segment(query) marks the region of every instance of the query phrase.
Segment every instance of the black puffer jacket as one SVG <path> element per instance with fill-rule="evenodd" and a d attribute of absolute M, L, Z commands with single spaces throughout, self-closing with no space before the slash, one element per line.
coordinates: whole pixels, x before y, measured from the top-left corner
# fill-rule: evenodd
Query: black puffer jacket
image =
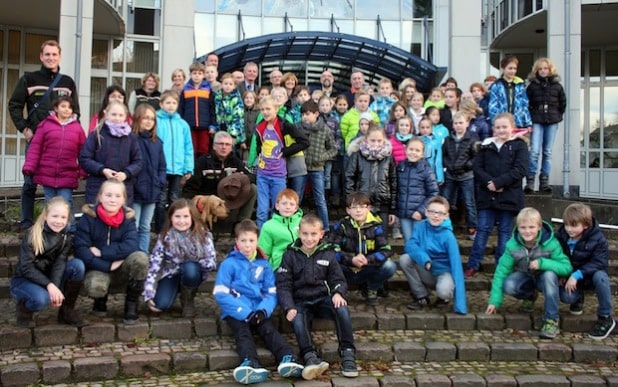
<path fill-rule="evenodd" d="M 570 258 L 574 271 L 580 270 L 585 280 L 590 280 L 593 274 L 598 271 L 607 271 L 609 258 L 608 242 L 598 225 L 597 221 L 593 218 L 593 225 L 584 231 L 581 237 L 574 246 L 573 252 L 570 251 L 567 242 L 569 238 L 564 226 L 561 226 L 556 235 L 562 246 L 565 253 Z"/>
<path fill-rule="evenodd" d="M 469 132 L 466 132 L 462 138 L 458 140 L 454 134 L 446 138 L 442 146 L 443 161 L 443 165 L 446 170 L 446 177 L 459 181 L 472 178 L 472 172 L 475 153 L 475 145 L 476 141 Z"/>
<path fill-rule="evenodd" d="M 566 106 L 566 96 L 560 81 L 559 75 L 544 78 L 537 75 L 529 77 L 529 84 L 526 90 L 529 101 L 529 109 L 533 123 L 542 124 L 553 124 L 562 121 Z"/>
<path fill-rule="evenodd" d="M 389 207 L 389 213 L 394 215 L 396 211 L 397 185 L 396 167 L 392 156 L 387 156 L 380 160 L 370 160 L 365 157 L 359 151 L 351 154 L 346 171 L 346 195 L 356 192 L 362 192 L 369 196 L 373 206 L 378 207 Z"/>

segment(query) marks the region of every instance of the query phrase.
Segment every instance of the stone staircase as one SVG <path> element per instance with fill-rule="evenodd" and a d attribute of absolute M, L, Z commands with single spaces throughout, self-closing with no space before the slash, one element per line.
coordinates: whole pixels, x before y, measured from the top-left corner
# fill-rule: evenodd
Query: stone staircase
<path fill-rule="evenodd" d="M 315 341 L 324 359 L 331 363 L 331 370 L 317 381 L 283 380 L 276 372 L 274 359 L 261 343 L 259 353 L 262 364 L 272 370 L 271 382 L 277 385 L 326 386 L 618 386 L 618 335 L 613 335 L 602 341 L 589 340 L 587 334 L 596 320 L 596 297 L 590 292 L 582 316 L 570 316 L 567 305 L 561 305 L 561 333 L 554 341 L 540 340 L 537 334 L 542 316 L 542 294 L 532 315 L 517 313 L 519 302 L 508 297 L 497 315 L 484 315 L 493 271 L 493 249 L 496 241 L 492 238 L 487 249 L 482 273 L 466 281 L 469 315 L 456 315 L 450 306 L 440 308 L 433 305 L 415 313 L 405 307 L 411 300 L 406 280 L 400 271 L 389 283 L 390 295 L 382 299 L 377 307 L 367 307 L 358 291 L 351 291 L 348 298 L 354 327 L 360 376 L 354 379 L 341 377 L 333 322 L 317 319 L 314 324 Z M 108 304 L 109 316 L 104 318 L 88 315 L 93 301 L 81 296 L 76 307 L 92 324 L 80 329 L 55 323 L 56 311 L 47 309 L 36 316 L 36 327 L 32 329 L 17 328 L 14 323 L 14 304 L 8 292 L 8 283 L 17 259 L 19 240 L 15 237 L 2 237 L 0 241 L 0 310 L 4 311 L 0 316 L 0 382 L 2 386 L 29 385 L 147 385 L 152 386 L 235 385 L 231 372 L 239 363 L 229 327 L 218 319 L 219 311 L 211 295 L 213 277 L 202 285 L 196 299 L 198 315 L 193 319 L 182 318 L 179 304 L 162 316 L 152 317 L 142 305 L 139 323 L 131 326 L 122 323 L 123 294 L 112 295 Z M 618 281 L 618 247 L 612 245 L 610 272 L 614 290 Z M 295 343 L 291 328 L 278 311 L 273 317 L 288 340 Z M 222 258 L 233 244 L 229 236 L 219 235 L 215 244 Z M 471 242 L 462 238 L 458 240 L 465 261 L 469 253 Z M 397 259 L 403 248 L 402 240 L 392 240 Z"/>

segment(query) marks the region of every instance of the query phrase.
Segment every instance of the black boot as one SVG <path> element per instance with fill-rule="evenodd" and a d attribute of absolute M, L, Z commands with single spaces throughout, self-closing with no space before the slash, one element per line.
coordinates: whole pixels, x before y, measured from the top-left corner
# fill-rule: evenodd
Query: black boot
<path fill-rule="evenodd" d="M 184 317 L 195 317 L 196 313 L 194 302 L 194 299 L 198 288 L 190 288 L 185 286 L 181 286 L 181 293 L 182 315 Z"/>
<path fill-rule="evenodd" d="M 130 279 L 126 289 L 126 293 L 124 311 L 124 318 L 123 322 L 128 325 L 132 325 L 138 322 L 138 300 L 143 290 L 144 281 L 140 280 Z"/>
<path fill-rule="evenodd" d="M 549 178 L 548 176 L 541 175 L 540 178 L 539 191 L 545 193 L 551 193 L 552 191 L 552 189 L 548 182 Z"/>
<path fill-rule="evenodd" d="M 64 288 L 65 298 L 62 305 L 59 310 L 57 320 L 60 323 L 68 324 L 80 328 L 89 324 L 82 319 L 81 319 L 75 310 L 75 304 L 79 294 L 83 281 L 67 281 Z"/>
<path fill-rule="evenodd" d="M 526 184 L 524 188 L 524 193 L 528 194 L 534 192 L 535 176 L 536 175 L 528 175 L 526 178 Z"/>
<path fill-rule="evenodd" d="M 91 312 L 93 315 L 101 317 L 106 317 L 107 315 L 107 301 L 108 297 L 106 294 L 104 297 L 98 298 L 94 298 L 94 302 L 92 311 Z"/>
<path fill-rule="evenodd" d="M 25 307 L 25 301 L 19 301 L 16 306 L 16 322 L 17 326 L 24 328 L 33 328 L 35 325 L 33 319 L 33 312 L 29 310 Z"/>

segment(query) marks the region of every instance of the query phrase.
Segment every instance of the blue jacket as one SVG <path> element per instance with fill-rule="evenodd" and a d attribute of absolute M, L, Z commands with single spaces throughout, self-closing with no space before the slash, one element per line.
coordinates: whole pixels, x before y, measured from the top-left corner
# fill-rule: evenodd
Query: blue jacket
<path fill-rule="evenodd" d="M 584 231 L 581 237 L 571 249 L 568 244 L 569 237 L 563 224 L 555 235 L 560 242 L 564 252 L 569 258 L 572 264 L 574 271 L 572 275 L 578 280 L 583 279 L 591 280 L 593 274 L 599 271 L 608 271 L 608 263 L 609 259 L 608 242 L 598 225 L 597 221 L 593 218 L 593 225 Z"/>
<path fill-rule="evenodd" d="M 178 106 L 178 113 L 188 124 L 192 128 L 198 128 L 204 130 L 212 129 L 217 130 L 215 114 L 214 93 L 209 82 L 204 80 L 196 89 L 193 83 L 190 79 L 180 92 L 180 98 Z"/>
<path fill-rule="evenodd" d="M 455 284 L 454 305 L 454 312 L 461 314 L 467 314 L 467 308 L 464 275 L 458 243 L 455 237 L 450 219 L 446 219 L 443 223 L 438 226 L 432 226 L 428 220 L 425 219 L 415 224 L 412 236 L 406 243 L 405 248 L 405 252 L 418 264 L 423 267 L 429 262 L 431 263 L 431 274 L 435 276 L 445 273 L 451 273 Z"/>
<path fill-rule="evenodd" d="M 229 316 L 237 320 L 245 321 L 252 312 L 263 310 L 269 318 L 277 304 L 277 295 L 275 283 L 275 276 L 271 267 L 259 249 L 255 260 L 251 261 L 239 251 L 234 249 L 220 265 L 217 274 L 213 291 L 215 300 L 221 309 L 221 320 Z"/>
<path fill-rule="evenodd" d="M 172 175 L 183 175 L 187 173 L 193 173 L 194 167 L 194 152 L 190 129 L 186 121 L 177 113 L 170 114 L 161 109 L 156 112 L 157 118 L 157 133 L 163 144 L 163 150 L 166 160 L 167 167 L 166 173 Z"/>
<path fill-rule="evenodd" d="M 99 219 L 96 210 L 96 205 L 89 205 L 87 204 L 82 207 L 83 215 L 79 221 L 76 229 L 74 245 L 75 257 L 81 259 L 84 263 L 87 270 L 95 270 L 109 273 L 112 262 L 125 259 L 128 255 L 139 250 L 138 245 L 138 235 L 134 217 L 135 213 L 131 208 L 123 207 L 125 218 L 122 224 L 116 228 L 107 225 Z M 90 247 L 97 247 L 101 252 L 101 256 L 97 257 L 90 251 Z"/>
<path fill-rule="evenodd" d="M 159 201 L 161 191 L 166 183 L 166 162 L 163 150 L 163 144 L 159 138 L 152 142 L 151 132 L 144 131 L 139 134 L 138 141 L 141 151 L 144 163 L 144 168 L 137 176 L 134 188 L 134 202 L 141 203 L 154 203 Z"/>
<path fill-rule="evenodd" d="M 430 166 L 424 158 L 418 162 L 402 161 L 397 167 L 398 190 L 397 197 L 397 217 L 405 219 L 411 219 L 413 213 L 417 211 L 424 216 L 428 200 L 432 197 L 438 195 L 438 188 L 434 174 Z"/>
<path fill-rule="evenodd" d="M 443 139 L 433 134 L 426 136 L 420 136 L 420 138 L 424 143 L 424 157 L 434 173 L 437 183 L 444 183 L 444 173 L 443 160 L 442 149 Z"/>
<path fill-rule="evenodd" d="M 489 118 L 492 123 L 497 115 L 508 111 L 514 115 L 516 126 L 519 128 L 524 128 L 532 126 L 531 116 L 529 110 L 529 102 L 524 81 L 520 78 L 516 77 L 512 83 L 513 91 L 513 100 L 512 105 L 509 101 L 508 94 L 509 83 L 502 78 L 498 79 L 491 87 L 489 91 L 490 96 L 488 110 L 489 108 Z"/>

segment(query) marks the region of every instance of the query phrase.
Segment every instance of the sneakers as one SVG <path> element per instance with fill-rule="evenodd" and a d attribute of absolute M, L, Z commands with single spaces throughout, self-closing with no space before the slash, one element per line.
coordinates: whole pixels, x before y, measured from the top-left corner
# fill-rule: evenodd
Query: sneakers
<path fill-rule="evenodd" d="M 346 377 L 357 377 L 359 373 L 355 359 L 355 354 L 353 349 L 349 348 L 341 351 L 341 363 L 342 375 Z"/>
<path fill-rule="evenodd" d="M 428 297 L 421 297 L 423 298 L 416 299 L 406 306 L 408 309 L 416 311 L 416 310 L 420 310 L 424 307 L 422 306 L 426 306 L 430 305 L 430 298 Z"/>
<path fill-rule="evenodd" d="M 375 306 L 379 305 L 378 294 L 377 290 L 367 290 L 366 304 L 370 306 Z"/>
<path fill-rule="evenodd" d="M 543 322 L 543 325 L 539 334 L 540 339 L 552 339 L 554 338 L 560 333 L 558 320 L 548 319 Z"/>
<path fill-rule="evenodd" d="M 283 377 L 292 377 L 297 378 L 301 377 L 304 367 L 299 363 L 294 355 L 285 355 L 282 360 L 278 366 L 277 370 L 279 374 Z"/>
<path fill-rule="evenodd" d="M 392 228 L 392 238 L 395 239 L 403 239 L 403 236 L 400 227 L 397 226 Z"/>
<path fill-rule="evenodd" d="M 326 362 L 319 358 L 316 352 L 308 352 L 304 357 L 305 362 L 304 369 L 302 369 L 302 375 L 303 379 L 307 380 L 311 380 L 315 379 L 321 375 L 329 369 L 329 363 Z"/>
<path fill-rule="evenodd" d="M 476 228 L 468 228 L 468 239 L 473 241 L 475 240 L 476 232 Z"/>
<path fill-rule="evenodd" d="M 521 313 L 532 313 L 534 309 L 534 300 L 523 300 L 518 310 Z"/>
<path fill-rule="evenodd" d="M 582 315 L 583 313 L 584 295 L 582 292 L 579 299 L 574 303 L 570 305 L 569 310 L 570 314 L 573 315 Z"/>
<path fill-rule="evenodd" d="M 616 325 L 615 320 L 611 316 L 605 317 L 601 317 L 599 316 L 597 321 L 588 336 L 592 339 L 597 340 L 602 340 L 606 338 L 614 329 Z"/>
<path fill-rule="evenodd" d="M 244 384 L 252 384 L 265 382 L 268 378 L 270 373 L 267 369 L 261 368 L 257 361 L 253 361 L 247 358 L 238 366 L 234 369 L 233 374 L 234 379 L 239 383 Z"/>
<path fill-rule="evenodd" d="M 478 269 L 469 268 L 464 271 L 464 277 L 466 278 L 470 278 L 475 276 L 479 271 Z"/>

